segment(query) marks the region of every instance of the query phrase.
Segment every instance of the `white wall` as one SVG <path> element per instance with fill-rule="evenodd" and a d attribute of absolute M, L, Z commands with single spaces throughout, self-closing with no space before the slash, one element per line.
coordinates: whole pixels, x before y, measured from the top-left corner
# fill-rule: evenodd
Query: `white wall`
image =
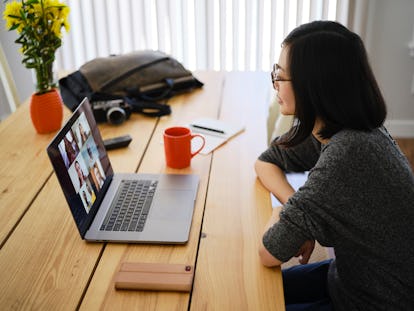
<path fill-rule="evenodd" d="M 8 106 L 7 100 L 4 89 L 2 83 L 0 83 L 0 121 L 6 118 L 10 113 L 10 109 Z"/>
<path fill-rule="evenodd" d="M 414 89 L 412 91 L 414 75 L 414 58 L 409 55 L 409 50 L 408 46 L 409 42 L 413 40 L 414 22 L 414 0 L 370 0 L 370 3 L 366 44 L 372 67 L 384 96 L 387 103 L 388 113 L 387 123 L 386 124 L 393 136 L 408 137 L 414 137 Z"/>
<path fill-rule="evenodd" d="M 5 22 L 2 17 L 5 5 L 4 1 L 0 0 L 0 10 L 1 14 L 0 19 L 0 41 L 5 54 L 8 60 L 10 68 L 13 74 L 17 89 L 20 101 L 22 102 L 28 98 L 32 94 L 34 90 L 34 86 L 32 78 L 32 73 L 21 64 L 22 57 L 19 51 L 20 46 L 14 43 L 14 40 L 17 39 L 17 35 L 15 31 L 10 32 L 6 30 L 5 26 Z M 0 85 L 0 119 L 4 114 L 9 113 L 8 105 L 3 88 Z"/>

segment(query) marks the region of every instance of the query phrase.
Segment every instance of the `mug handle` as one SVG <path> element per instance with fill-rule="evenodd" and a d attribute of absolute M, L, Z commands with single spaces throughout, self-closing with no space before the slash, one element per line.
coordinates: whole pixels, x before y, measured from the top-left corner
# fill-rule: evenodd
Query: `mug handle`
<path fill-rule="evenodd" d="M 191 153 L 191 158 L 192 158 L 196 155 L 202 150 L 205 145 L 205 137 L 203 135 L 197 134 L 191 134 L 191 141 L 194 138 L 198 137 L 202 139 L 202 144 L 200 148 L 193 153 Z"/>

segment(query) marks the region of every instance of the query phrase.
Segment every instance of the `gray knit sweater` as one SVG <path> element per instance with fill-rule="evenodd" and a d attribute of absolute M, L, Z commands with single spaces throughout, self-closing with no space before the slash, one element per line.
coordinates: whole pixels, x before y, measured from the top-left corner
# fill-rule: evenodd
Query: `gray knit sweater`
<path fill-rule="evenodd" d="M 270 253 L 280 260 L 287 261 L 296 254 L 300 246 L 308 239 L 316 239 L 321 245 L 335 248 L 336 260 L 331 264 L 328 275 L 328 286 L 335 310 L 414 310 L 414 176 L 406 158 L 383 127 L 369 132 L 344 130 L 333 136 L 328 144 L 322 145 L 312 136 L 301 144 L 287 149 L 273 145 L 260 156 L 260 160 L 272 163 L 287 171 L 305 171 L 310 170 L 307 182 L 288 201 L 283 207 L 280 217 L 280 221 L 270 228 L 263 238 L 263 243 Z"/>

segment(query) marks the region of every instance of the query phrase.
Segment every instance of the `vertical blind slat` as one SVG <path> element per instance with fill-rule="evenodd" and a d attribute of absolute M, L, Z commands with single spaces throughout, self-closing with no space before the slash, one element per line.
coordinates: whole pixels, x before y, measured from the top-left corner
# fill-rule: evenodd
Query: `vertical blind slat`
<path fill-rule="evenodd" d="M 81 29 L 83 28 L 82 24 L 80 7 L 80 3 L 78 2 L 72 2 L 71 4 L 71 8 L 72 12 L 76 12 L 71 16 L 71 24 L 79 25 L 81 27 L 76 27 L 71 29 L 70 35 L 72 40 L 72 44 L 71 48 L 72 58 L 71 60 L 73 64 L 77 64 L 84 58 L 83 51 L 82 52 L 83 47 L 79 47 L 78 48 L 78 44 L 83 46 L 83 38 Z"/>
<path fill-rule="evenodd" d="M 107 38 L 109 55 L 117 54 L 120 53 L 120 42 L 119 35 L 115 37 L 115 33 L 119 32 L 118 25 L 118 21 L 119 17 L 117 12 L 117 8 L 113 5 L 115 0 L 106 0 L 106 4 L 104 8 L 105 10 L 106 22 L 106 26 L 107 32 L 106 30 Z"/>
<path fill-rule="evenodd" d="M 131 26 L 132 22 L 130 13 L 131 11 L 130 1 L 126 0 L 118 1 L 119 11 L 119 18 L 121 42 L 122 44 L 121 49 L 122 53 L 125 53 L 129 51 L 133 50 L 133 39 L 132 41 L 133 36 Z"/>
<path fill-rule="evenodd" d="M 322 7 L 322 19 L 328 19 L 329 7 L 329 0 L 323 0 Z"/>
<path fill-rule="evenodd" d="M 345 25 L 348 25 L 348 0 L 338 0 L 337 9 L 336 20 Z"/>
<path fill-rule="evenodd" d="M 166 43 L 165 41 L 166 35 L 165 26 L 164 22 L 165 22 L 164 16 L 164 12 L 162 8 L 163 6 L 162 0 L 156 0 L 154 1 L 155 9 L 155 14 L 154 16 L 155 22 L 157 26 L 157 35 L 158 33 L 157 40 L 157 48 L 163 51 L 167 51 Z"/>
<path fill-rule="evenodd" d="M 226 4 L 226 0 L 219 0 L 219 30 L 220 36 L 219 34 L 220 59 L 219 57 L 220 62 L 219 63 L 221 68 L 225 69 L 226 61 L 226 53 L 229 51 L 226 51 L 226 41 L 227 43 L 226 37 L 227 33 L 226 12 L 227 7 Z"/>
<path fill-rule="evenodd" d="M 233 47 L 232 52 L 232 68 L 238 68 L 239 60 L 238 48 L 239 44 L 239 32 L 240 32 L 238 16 L 239 16 L 239 1 L 235 0 L 233 0 L 232 7 L 232 31 L 233 29 L 232 44 Z"/>
<path fill-rule="evenodd" d="M 143 29 L 142 22 L 142 15 L 143 11 L 142 6 L 142 1 L 132 0 L 130 0 L 131 6 L 131 16 L 133 16 L 133 18 L 131 18 L 131 29 L 133 29 L 132 34 L 131 40 L 133 45 L 133 50 L 139 50 L 144 39 L 142 35 L 142 27 Z"/>
<path fill-rule="evenodd" d="M 90 60 L 99 55 L 99 40 L 97 40 L 97 16 L 96 11 L 97 13 L 96 5 L 95 1 L 82 1 L 83 18 L 86 24 L 83 30 L 85 34 L 85 40 L 87 41 L 86 60 Z"/>
<path fill-rule="evenodd" d="M 218 55 L 219 47 L 218 42 L 214 39 L 217 38 L 217 32 L 219 28 L 217 18 L 215 13 L 217 5 L 217 1 L 207 1 L 206 4 L 206 22 L 205 26 L 207 50 L 207 68 L 215 68 L 213 69 L 220 68 L 218 61 Z"/>
<path fill-rule="evenodd" d="M 290 1 L 288 0 L 284 0 L 284 3 L 283 7 L 284 11 L 283 17 L 284 15 L 283 24 L 283 34 L 284 38 L 288 33 L 289 25 L 289 16 L 290 18 L 289 11 L 289 5 Z"/>
<path fill-rule="evenodd" d="M 257 41 L 256 44 L 258 47 L 262 47 L 264 42 L 263 38 L 263 34 L 264 28 L 263 30 L 264 12 L 264 4 L 263 0 L 258 0 L 257 5 L 256 34 Z M 256 68 L 260 68 L 262 64 L 263 60 L 263 49 L 257 49 L 255 60 L 256 58 L 255 67 Z"/>
<path fill-rule="evenodd" d="M 181 11 L 178 9 L 180 8 L 179 4 L 179 0 L 172 1 L 168 1 L 168 11 L 170 15 L 169 24 L 171 39 L 170 37 L 171 43 L 171 54 L 181 59 L 183 56 L 182 49 L 182 45 L 179 43 L 183 41 L 182 34 L 183 33 Z"/>
<path fill-rule="evenodd" d="M 188 13 L 188 7 L 187 2 L 186 0 L 182 0 L 181 4 L 182 24 L 183 33 L 182 36 L 182 47 L 183 55 L 181 60 L 182 60 L 184 64 L 188 65 L 190 63 L 189 58 L 189 40 L 188 31 L 183 30 L 188 29 L 189 25 L 188 24 L 188 16 L 187 11 Z"/>
<path fill-rule="evenodd" d="M 299 25 L 303 23 L 302 20 L 303 22 L 303 14 L 302 16 L 303 10 L 303 0 L 298 0 L 297 3 L 297 7 L 296 14 L 297 20 L 296 24 Z"/>
<path fill-rule="evenodd" d="M 151 0 L 143 0 L 143 24 L 144 36 L 146 44 L 149 49 L 154 49 L 158 48 L 157 45 L 157 29 L 155 17 L 152 9 L 153 1 Z"/>
<path fill-rule="evenodd" d="M 95 0 L 95 6 L 96 10 L 95 14 L 96 28 L 100 30 L 96 32 L 96 36 L 98 41 L 98 56 L 104 56 L 109 54 L 108 39 L 107 34 L 108 34 L 107 30 L 106 13 L 105 7 L 107 7 L 100 4 L 99 5 L 99 0 Z"/>
<path fill-rule="evenodd" d="M 276 41 L 276 24 L 277 18 L 276 20 L 277 14 L 277 2 L 275 1 L 271 1 L 271 5 L 270 10 L 271 14 L 270 21 L 270 57 L 271 63 L 276 63 L 277 61 L 276 56 L 277 58 L 277 52 L 278 50 L 276 45 L 281 44 Z"/>
<path fill-rule="evenodd" d="M 356 32 L 364 39 L 366 35 L 366 27 L 367 20 L 363 17 L 368 14 L 368 1 L 356 1 L 354 11 L 355 13 L 351 29 Z"/>
<path fill-rule="evenodd" d="M 235 69 L 240 70 L 245 70 L 246 66 L 246 53 L 244 48 L 246 45 L 246 22 L 245 24 L 246 16 L 246 5 L 245 1 L 240 1 L 239 4 L 239 13 L 238 22 L 239 28 L 238 41 L 239 43 L 235 50 L 237 50 L 238 56 L 238 67 L 233 68 Z"/>
<path fill-rule="evenodd" d="M 247 70 L 253 70 L 252 59 L 254 49 L 251 48 L 255 46 L 256 46 L 255 37 L 251 34 L 254 32 L 253 23 L 253 16 L 254 16 L 253 12 L 255 12 L 253 4 L 251 1 L 246 0 L 245 13 L 246 26 L 245 33 L 245 62 L 244 69 Z"/>
<path fill-rule="evenodd" d="M 191 34 L 195 40 L 195 46 L 196 64 L 197 68 L 204 69 L 207 67 L 206 64 L 206 32 L 207 30 L 205 26 L 206 24 L 206 18 L 205 14 L 206 10 L 206 3 L 201 1 L 194 1 L 194 7 L 193 5 L 194 11 L 193 16 L 196 17 L 192 21 L 189 27 L 193 29 L 193 30 L 197 29 L 199 31 Z"/>

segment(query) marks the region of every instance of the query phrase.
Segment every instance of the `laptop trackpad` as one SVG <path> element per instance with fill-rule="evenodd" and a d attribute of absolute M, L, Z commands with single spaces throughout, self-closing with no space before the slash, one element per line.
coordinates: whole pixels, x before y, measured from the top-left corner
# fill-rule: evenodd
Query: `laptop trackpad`
<path fill-rule="evenodd" d="M 190 216 L 191 217 L 194 204 L 194 198 L 191 191 L 185 190 L 162 190 L 159 195 L 156 199 L 155 205 L 151 215 L 150 214 L 151 219 L 167 219 L 172 220 L 185 219 Z"/>

